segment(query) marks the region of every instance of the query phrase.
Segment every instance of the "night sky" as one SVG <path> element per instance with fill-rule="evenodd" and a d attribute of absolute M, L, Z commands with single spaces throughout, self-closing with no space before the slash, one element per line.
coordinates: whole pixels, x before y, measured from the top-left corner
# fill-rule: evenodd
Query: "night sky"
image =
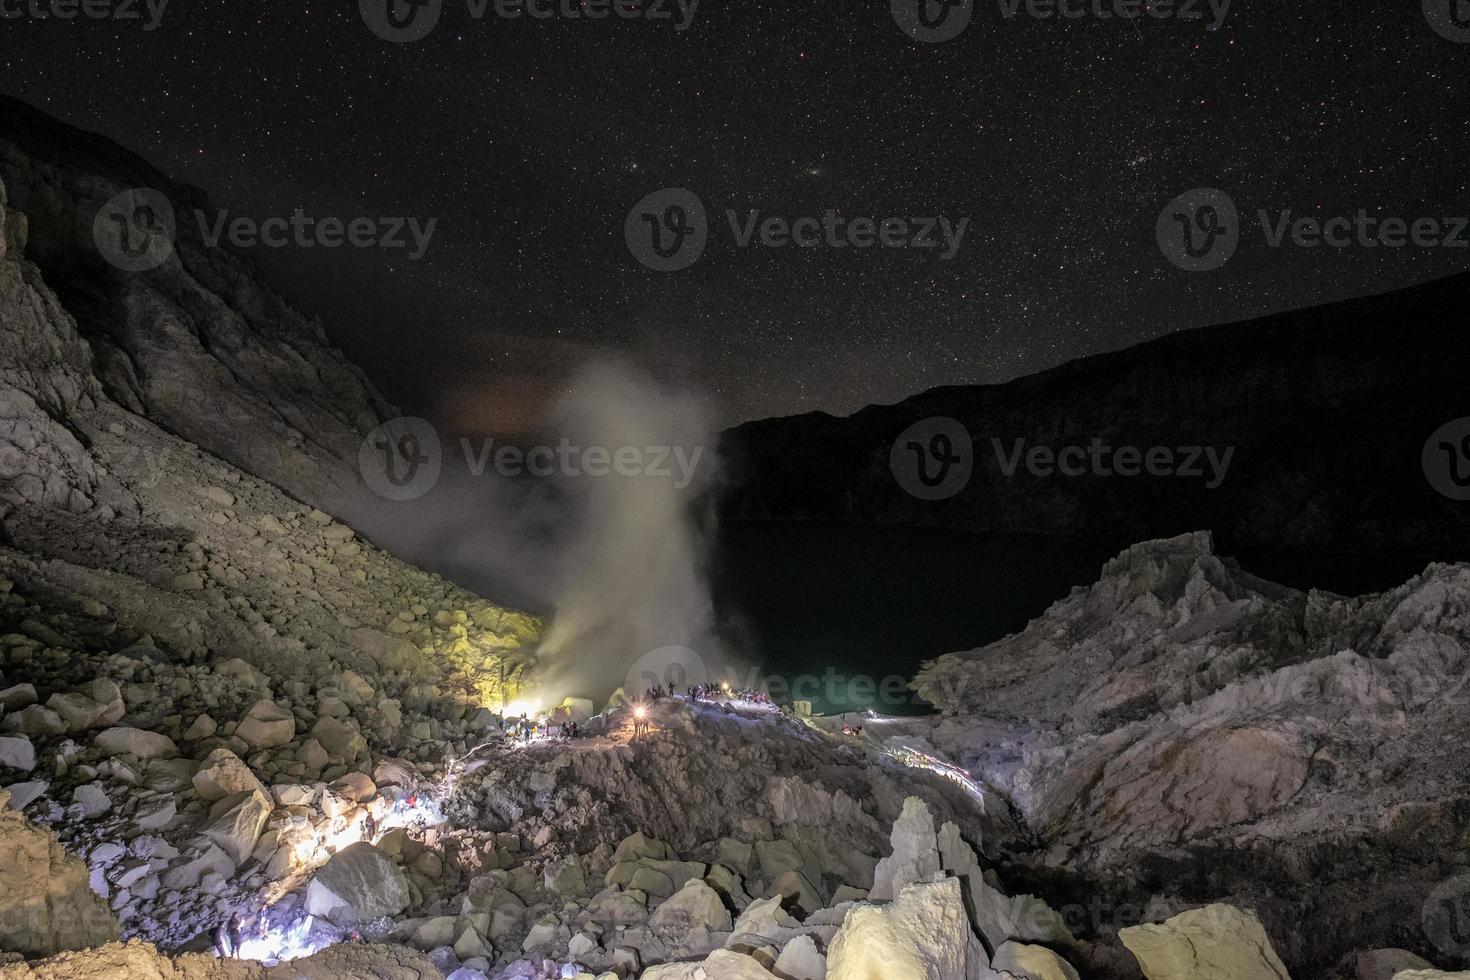
<path fill-rule="evenodd" d="M 1470 248 L 1268 248 L 1253 221 L 1258 207 L 1314 215 L 1450 216 L 1470 214 L 1470 46 L 1436 34 L 1417 0 L 1242 0 L 1213 31 L 1201 20 L 1005 19 L 999 0 L 979 0 L 968 30 L 946 43 L 919 43 L 901 32 L 886 0 L 705 0 L 684 32 L 672 20 L 471 19 L 464 0 L 447 0 L 438 27 L 420 43 L 389 44 L 368 29 L 355 1 L 172 0 L 154 32 L 133 21 L 0 19 L 3 91 L 132 148 L 235 214 L 438 218 L 434 240 L 420 262 L 383 250 L 256 250 L 289 298 L 313 314 L 392 399 L 410 410 L 489 427 L 555 391 L 580 360 L 618 353 L 709 394 L 721 422 L 813 410 L 843 413 L 940 385 L 1000 381 L 1169 332 L 1393 288 L 1470 268 Z M 735 247 L 725 210 L 770 214 L 970 218 L 967 237 L 951 262 L 931 250 Z M 1185 273 L 1161 255 L 1154 225 L 1167 201 L 1196 186 L 1228 191 L 1248 223 L 1238 255 L 1217 272 Z M 691 269 L 659 274 L 637 264 L 623 240 L 624 221 L 636 201 L 666 186 L 694 190 L 711 214 L 709 248 Z"/>

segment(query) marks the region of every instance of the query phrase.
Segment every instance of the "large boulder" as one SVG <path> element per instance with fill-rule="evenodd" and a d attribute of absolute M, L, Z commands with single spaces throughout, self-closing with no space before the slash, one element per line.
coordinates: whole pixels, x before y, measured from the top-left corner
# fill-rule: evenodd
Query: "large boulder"
<path fill-rule="evenodd" d="M 985 976 L 990 964 L 983 947 L 973 933 L 965 909 L 960 882 L 953 878 L 906 886 L 893 902 L 883 905 L 860 905 L 851 909 L 829 948 L 827 980 L 972 980 Z"/>
<path fill-rule="evenodd" d="M 113 727 L 100 732 L 94 740 L 94 746 L 108 756 L 129 755 L 141 759 L 174 758 L 180 753 L 172 739 L 163 734 L 130 727 Z"/>
<path fill-rule="evenodd" d="M 95 679 L 76 691 L 53 694 L 46 704 L 61 717 L 68 730 L 74 732 L 114 724 L 122 718 L 126 710 L 118 685 L 109 679 Z"/>
<path fill-rule="evenodd" d="M 311 914 L 323 915 L 340 924 L 360 922 L 400 913 L 409 903 L 409 883 L 403 871 L 385 854 L 371 844 L 362 841 L 339 851 L 321 868 L 308 886 L 307 909 Z"/>
<path fill-rule="evenodd" d="M 221 747 L 212 751 L 203 761 L 192 777 L 192 783 L 197 794 L 206 801 L 213 802 L 235 794 L 257 792 L 267 794 L 266 788 L 243 761 L 228 749 Z"/>
<path fill-rule="evenodd" d="M 250 791 L 223 798 L 214 804 L 207 822 L 200 832 L 202 836 L 218 845 L 238 865 L 244 864 L 250 856 L 273 809 L 271 798 L 263 791 Z"/>
<path fill-rule="evenodd" d="M 1011 974 L 1019 980 L 1081 980 L 1075 969 L 1055 952 L 1047 947 L 1007 941 L 996 950 L 991 966 L 997 971 Z"/>
<path fill-rule="evenodd" d="M 10 792 L 0 788 L 0 867 L 3 871 L 4 888 L 0 890 L 0 951 L 45 955 L 107 943 L 118 938 L 118 923 L 104 901 L 89 888 L 89 869 L 82 860 L 67 853 L 51 834 L 25 820 L 18 811 L 8 807 Z"/>
<path fill-rule="evenodd" d="M 678 942 L 701 928 L 709 932 L 728 932 L 732 926 L 732 919 L 719 894 L 699 879 L 691 879 L 673 896 L 659 906 L 650 919 L 650 926 L 657 933 Z"/>
<path fill-rule="evenodd" d="M 937 837 L 933 817 L 923 800 L 911 796 L 905 800 L 902 811 L 893 826 L 890 838 L 892 853 L 879 861 L 874 872 L 874 882 L 869 898 L 875 901 L 891 900 L 908 884 L 932 879 L 941 869 Z"/>
<path fill-rule="evenodd" d="M 1179 914 L 1160 924 L 1148 924 L 1122 929 L 1118 937 L 1138 960 L 1143 973 L 1150 980 L 1289 980 L 1289 976 L 1255 913 L 1221 903 Z"/>
<path fill-rule="evenodd" d="M 253 748 L 270 748 L 288 744 L 294 739 L 296 723 L 293 713 L 268 699 L 261 699 L 252 704 L 240 721 L 234 734 Z"/>

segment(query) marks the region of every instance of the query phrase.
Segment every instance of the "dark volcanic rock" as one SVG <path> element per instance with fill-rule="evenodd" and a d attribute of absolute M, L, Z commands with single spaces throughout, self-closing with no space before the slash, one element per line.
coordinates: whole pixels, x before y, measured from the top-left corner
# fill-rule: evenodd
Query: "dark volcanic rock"
<path fill-rule="evenodd" d="M 1121 352 L 1092 357 L 1004 385 L 934 389 L 892 406 L 870 407 L 843 419 L 818 414 L 748 423 L 725 432 L 720 449 L 732 474 L 725 514 L 743 519 L 905 523 L 1135 540 L 1160 538 L 1209 527 L 1225 548 L 1294 547 L 1324 551 L 1459 555 L 1470 543 L 1470 509 L 1435 492 L 1421 469 L 1421 450 L 1436 428 L 1467 413 L 1463 390 L 1470 359 L 1463 314 L 1470 297 L 1470 276 L 1460 276 L 1384 295 L 1237 324 L 1182 332 Z M 1012 451 L 1017 440 L 1053 448 L 1090 444 L 1094 437 L 1113 447 L 1235 447 L 1226 480 L 1212 491 L 1203 480 L 1174 477 L 1038 477 L 1003 474 L 991 440 Z M 947 501 L 925 502 L 904 493 L 889 468 L 889 448 L 910 425 L 935 416 L 963 422 L 974 442 L 974 473 L 962 491 Z"/>
<path fill-rule="evenodd" d="M 341 512 L 356 490 L 355 464 L 362 437 L 394 413 L 357 367 L 331 346 L 320 323 L 301 316 L 265 284 L 250 261 L 227 249 L 206 247 L 195 213 L 214 214 L 198 190 L 178 186 L 145 162 L 100 137 L 70 128 L 16 101 L 0 97 L 0 176 L 8 190 L 10 208 L 25 214 L 30 229 L 25 255 L 38 266 L 70 316 L 44 307 L 38 298 L 0 304 L 7 314 L 5 346 L 25 355 L 18 365 L 53 357 L 44 375 L 26 375 L 18 387 L 53 414 L 98 391 L 171 432 L 321 508 Z M 93 222 L 105 202 L 122 190 L 143 187 L 155 189 L 169 199 L 178 218 L 173 256 L 151 272 L 123 273 L 103 261 L 93 241 Z M 62 439 L 50 437 L 57 463 L 85 494 L 89 480 Z"/>

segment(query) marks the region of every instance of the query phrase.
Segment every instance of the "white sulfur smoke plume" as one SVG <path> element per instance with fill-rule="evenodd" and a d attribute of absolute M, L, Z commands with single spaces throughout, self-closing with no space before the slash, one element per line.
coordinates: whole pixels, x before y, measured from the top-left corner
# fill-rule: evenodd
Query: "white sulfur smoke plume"
<path fill-rule="evenodd" d="M 714 480 L 714 442 L 705 408 L 695 397 L 659 384 L 624 365 L 595 364 L 584 369 L 554 414 L 555 428 L 581 447 L 601 447 L 615 460 L 621 450 L 630 462 L 636 455 L 644 472 L 581 476 L 564 481 L 579 507 L 578 528 L 562 557 L 562 575 L 553 622 L 540 651 L 547 704 L 567 695 L 603 697 L 622 684 L 631 666 L 650 651 L 677 644 L 705 657 L 715 654 L 714 615 L 706 570 L 712 513 L 710 493 Z"/>

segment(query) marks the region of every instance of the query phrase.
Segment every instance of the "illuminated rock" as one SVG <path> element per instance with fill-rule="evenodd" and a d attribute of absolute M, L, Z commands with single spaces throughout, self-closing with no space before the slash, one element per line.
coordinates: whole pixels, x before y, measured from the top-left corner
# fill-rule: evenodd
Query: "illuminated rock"
<path fill-rule="evenodd" d="M 728 950 L 716 950 L 702 963 L 679 963 L 654 966 L 642 973 L 642 980 L 723 980 L 780 980 L 776 976 L 750 956 Z"/>
<path fill-rule="evenodd" d="M 1007 941 L 997 949 L 991 965 L 997 971 L 1008 973 L 1020 980 L 1080 980 L 1079 974 L 1072 966 L 1050 949 L 1040 946 Z"/>
<path fill-rule="evenodd" d="M 118 924 L 104 902 L 89 888 L 89 868 L 82 860 L 67 853 L 50 833 L 32 824 L 8 805 L 10 792 L 0 788 L 0 868 L 4 869 L 4 888 L 0 890 L 0 949 L 40 956 L 105 943 L 117 938 Z"/>
<path fill-rule="evenodd" d="M 875 901 L 892 899 L 908 884 L 931 880 L 941 869 L 937 838 L 932 815 L 924 801 L 916 797 L 909 797 L 905 800 L 902 812 L 893 826 L 890 838 L 892 853 L 879 861 L 875 869 L 873 886 L 870 890 L 870 898 Z"/>
<path fill-rule="evenodd" d="M 774 971 L 780 976 L 792 980 L 825 980 L 827 973 L 826 958 L 818 949 L 814 940 L 809 936 L 799 936 L 787 943 L 783 948 L 775 963 Z"/>
<path fill-rule="evenodd" d="M 1138 960 L 1143 973 L 1150 980 L 1289 980 L 1288 974 L 1255 913 L 1221 903 L 1179 914 L 1160 924 L 1147 924 L 1119 930 L 1119 938 Z"/>
<path fill-rule="evenodd" d="M 222 747 L 214 750 L 207 755 L 193 775 L 191 781 L 195 790 L 202 799 L 212 802 L 240 793 L 258 792 L 265 794 L 267 789 L 242 760 L 228 749 Z"/>
<path fill-rule="evenodd" d="M 883 905 L 860 905 L 853 908 L 831 944 L 827 958 L 827 980 L 971 980 L 990 975 L 988 958 L 972 931 L 964 905 L 961 887 L 957 878 L 906 886 L 894 901 Z"/>
<path fill-rule="evenodd" d="M 252 791 L 223 798 L 214 804 L 207 822 L 200 832 L 203 837 L 214 842 L 232 858 L 237 865 L 245 863 L 253 851 L 262 830 L 274 806 L 265 791 Z"/>
<path fill-rule="evenodd" d="M 407 877 L 390 859 L 371 844 L 359 841 L 338 852 L 319 870 L 308 886 L 306 907 L 311 914 L 323 915 L 340 924 L 355 923 L 401 912 L 408 904 L 410 895 Z"/>

